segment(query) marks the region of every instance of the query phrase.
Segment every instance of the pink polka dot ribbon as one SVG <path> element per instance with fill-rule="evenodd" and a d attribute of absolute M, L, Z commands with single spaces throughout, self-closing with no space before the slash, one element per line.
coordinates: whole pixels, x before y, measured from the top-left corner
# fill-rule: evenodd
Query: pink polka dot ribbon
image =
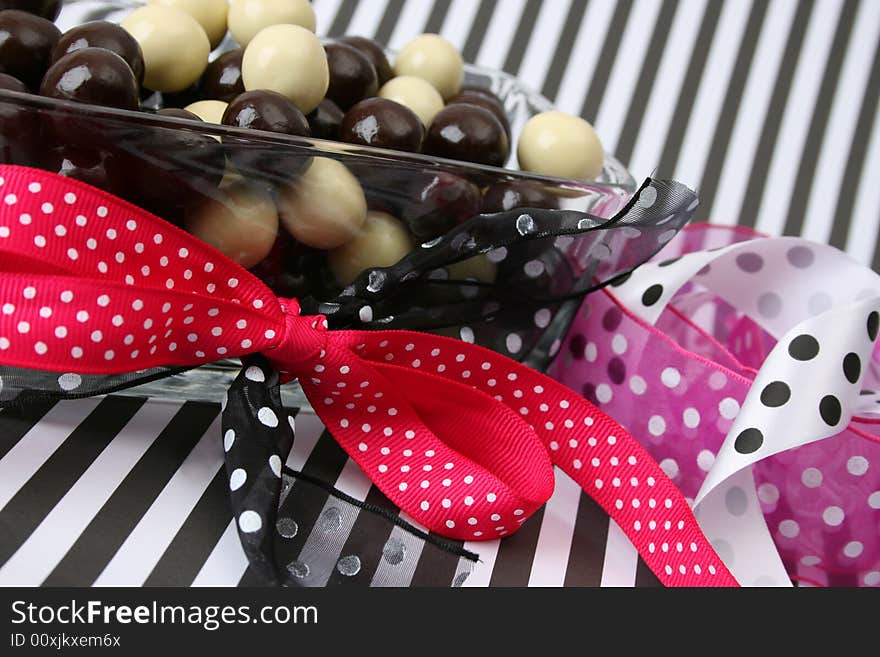
<path fill-rule="evenodd" d="M 41 371 L 101 375 L 165 367 L 193 367 L 221 358 L 263 353 L 286 380 L 297 378 L 317 414 L 346 451 L 392 502 L 429 530 L 460 540 L 493 539 L 511 534 L 551 496 L 554 464 L 570 475 L 617 522 L 661 581 L 670 586 L 736 586 L 736 582 L 699 528 L 685 498 L 645 450 L 615 421 L 564 385 L 495 352 L 453 339 L 409 331 L 328 331 L 323 316 L 300 316 L 297 300 L 279 299 L 249 272 L 183 231 L 120 199 L 77 181 L 25 167 L 0 166 L 0 365 Z"/>

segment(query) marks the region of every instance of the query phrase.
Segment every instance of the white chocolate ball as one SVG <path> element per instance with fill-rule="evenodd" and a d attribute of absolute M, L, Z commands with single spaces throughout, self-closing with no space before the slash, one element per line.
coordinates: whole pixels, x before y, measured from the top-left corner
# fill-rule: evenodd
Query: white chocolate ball
<path fill-rule="evenodd" d="M 288 98 L 306 115 L 315 109 L 324 97 L 329 85 L 329 69 L 325 50 L 317 37 L 307 29 L 298 25 L 280 24 L 267 27 L 256 34 L 245 49 L 242 64 L 242 78 L 246 90 L 264 89 L 274 91 Z"/>
<path fill-rule="evenodd" d="M 228 103 L 216 100 L 202 100 L 189 104 L 184 109 L 196 115 L 205 122 L 222 125 L 222 118 L 226 110 Z"/>
<path fill-rule="evenodd" d="M 184 90 L 198 80 L 207 66 L 210 52 L 210 43 L 205 31 L 193 17 L 182 10 L 164 6 L 149 5 L 132 12 L 120 24 L 137 40 L 143 52 L 145 67 L 144 86 L 150 90 L 162 92 L 176 92 Z"/>
<path fill-rule="evenodd" d="M 391 79 L 380 88 L 377 96 L 394 101 L 409 108 L 418 116 L 427 129 L 436 115 L 444 108 L 444 102 L 439 92 L 428 82 L 421 78 L 412 76 L 399 76 Z"/>
<path fill-rule="evenodd" d="M 371 211 L 367 213 L 363 227 L 352 240 L 328 253 L 328 263 L 332 272 L 341 285 L 347 285 L 354 281 L 357 276 L 366 269 L 374 267 L 385 267 L 393 265 L 413 249 L 413 245 L 410 235 L 401 221 L 385 212 Z"/>
<path fill-rule="evenodd" d="M 232 0 L 228 12 L 228 27 L 234 39 L 244 48 L 258 32 L 267 27 L 280 24 L 292 24 L 301 26 L 315 33 L 316 27 L 316 16 L 309 0 Z"/>
<path fill-rule="evenodd" d="M 315 157 L 306 171 L 293 183 L 280 192 L 279 204 L 282 224 L 294 238 L 308 246 L 320 249 L 331 249 L 341 246 L 357 235 L 365 221 L 367 209 L 364 193 L 359 182 L 343 164 L 331 158 Z"/>
<path fill-rule="evenodd" d="M 497 266 L 489 260 L 485 254 L 480 254 L 447 266 L 448 280 L 459 281 L 468 281 L 472 280 L 477 282 L 490 284 L 495 282 L 497 274 Z"/>
<path fill-rule="evenodd" d="M 221 43 L 227 32 L 227 14 L 229 6 L 227 0 L 148 0 L 148 4 L 164 6 L 179 9 L 189 14 L 201 25 L 209 39 L 211 50 Z"/>
<path fill-rule="evenodd" d="M 520 133 L 517 151 L 518 163 L 523 170 L 544 175 L 577 180 L 591 180 L 597 178 L 602 171 L 604 155 L 602 146 L 591 124 L 579 117 L 556 111 L 547 111 L 533 116 L 525 125 Z"/>
<path fill-rule="evenodd" d="M 399 52 L 395 60 L 393 68 L 396 76 L 414 76 L 424 79 L 432 85 L 444 99 L 449 99 L 460 91 L 463 78 L 463 59 L 453 44 L 437 34 L 422 34 L 409 41 Z"/>
<path fill-rule="evenodd" d="M 246 268 L 254 267 L 269 254 L 276 240 L 279 225 L 277 209 L 271 195 L 263 189 L 240 180 L 221 188 L 222 200 L 210 198 L 187 210 L 185 224 L 187 231 Z"/>

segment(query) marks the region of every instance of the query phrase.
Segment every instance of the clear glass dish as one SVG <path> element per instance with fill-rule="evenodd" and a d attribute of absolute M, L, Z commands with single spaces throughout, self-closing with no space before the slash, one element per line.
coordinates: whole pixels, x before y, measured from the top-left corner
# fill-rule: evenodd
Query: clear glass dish
<path fill-rule="evenodd" d="M 531 116 L 553 108 L 549 101 L 504 72 L 466 65 L 465 82 L 490 88 L 502 100 L 510 122 L 512 143 L 507 168 L 498 168 L 415 154 L 222 126 L 158 115 L 149 111 L 136 112 L 81 104 L 0 90 L 0 107 L 7 129 L 0 128 L 0 161 L 54 169 L 62 152 L 72 149 L 93 159 L 98 171 L 95 183 L 175 223 L 181 223 L 185 204 L 166 207 L 145 196 L 165 184 L 182 190 L 179 197 L 211 197 L 217 185 L 204 185 L 206 176 L 219 180 L 234 164 L 246 178 L 257 178 L 276 189 L 290 182 L 291 171 L 307 167 L 314 157 L 328 157 L 343 163 L 359 180 L 371 209 L 393 208 L 395 213 L 411 212 L 426 181 L 437 175 L 460 177 L 485 191 L 495 185 L 518 182 L 538 187 L 561 208 L 588 212 L 599 217 L 611 217 L 622 208 L 637 188 L 633 177 L 612 155 L 606 155 L 602 174 L 592 181 L 572 181 L 516 171 L 516 137 Z M 180 375 L 132 389 L 132 393 L 180 399 L 219 400 L 236 370 L 236 361 L 225 360 Z M 251 270 L 281 296 L 298 296 L 307 292 L 316 297 L 332 294 L 333 282 L 306 280 L 309 276 L 292 276 L 287 255 L 281 257 L 274 251 Z M 120 20 L 131 8 L 144 3 L 123 0 L 80 0 L 66 3 L 57 23 L 62 30 L 87 20 Z M 223 156 L 201 157 L 184 135 L 204 135 L 220 142 Z M 546 334 L 560 337 L 568 322 L 562 314 L 546 326 Z M 285 403 L 307 405 L 294 383 L 284 390 Z M 11 133 L 9 116 L 34 127 L 35 134 Z M 236 45 L 227 39 L 211 57 Z M 161 97 L 147 98 L 145 105 L 155 108 Z"/>

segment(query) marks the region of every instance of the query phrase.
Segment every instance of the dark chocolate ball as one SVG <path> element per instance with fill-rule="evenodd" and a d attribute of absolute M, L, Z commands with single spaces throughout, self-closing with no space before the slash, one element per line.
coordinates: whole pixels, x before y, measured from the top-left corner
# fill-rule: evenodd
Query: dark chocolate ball
<path fill-rule="evenodd" d="M 424 136 L 424 128 L 417 115 L 408 108 L 396 102 L 384 98 L 374 97 L 359 102 L 346 113 L 339 130 L 339 140 L 350 143 L 413 152 L 419 152 Z"/>
<path fill-rule="evenodd" d="M 157 114 L 162 116 L 199 121 L 203 120 L 199 116 L 185 109 L 173 107 L 174 108 L 163 108 L 158 110 Z"/>
<path fill-rule="evenodd" d="M 75 179 L 116 194 L 121 191 L 113 182 L 108 172 L 116 165 L 113 155 L 103 150 L 77 146 L 64 145 L 47 149 L 40 166 L 50 172 Z"/>
<path fill-rule="evenodd" d="M 345 36 L 338 39 L 339 42 L 349 45 L 355 48 L 368 58 L 376 71 L 379 87 L 394 76 L 392 68 L 385 54 L 383 47 L 378 42 L 368 38 L 360 36 Z"/>
<path fill-rule="evenodd" d="M 0 12 L 0 72 L 9 74 L 19 79 L 31 90 L 38 89 L 42 78 L 50 64 L 52 52 L 61 36 L 60 30 L 49 20 L 23 11 L 7 10 Z"/>
<path fill-rule="evenodd" d="M 144 57 L 140 46 L 133 36 L 120 26 L 116 24 L 104 21 L 94 21 L 74 27 L 62 35 L 52 54 L 52 64 L 65 55 L 78 50 L 91 47 L 103 48 L 114 52 L 124 59 L 136 77 L 138 84 L 142 84 L 145 70 Z"/>
<path fill-rule="evenodd" d="M 311 112 L 307 117 L 312 136 L 316 138 L 323 139 L 334 140 L 338 138 L 339 130 L 344 117 L 344 113 L 335 102 L 325 97 L 321 102 L 316 109 Z"/>
<path fill-rule="evenodd" d="M 124 109 L 135 110 L 139 107 L 139 94 L 137 81 L 133 72 L 124 59 L 114 52 L 101 48 L 84 48 L 63 56 L 48 69 L 40 86 L 40 94 L 49 97 Z"/>
<path fill-rule="evenodd" d="M 554 209 L 558 208 L 558 201 L 557 197 L 543 189 L 539 185 L 525 181 L 512 181 L 493 185 L 486 189 L 482 199 L 481 213 L 494 213 L 506 211 L 516 208 L 535 208 Z"/>
<path fill-rule="evenodd" d="M 329 70 L 329 86 L 326 93 L 326 97 L 334 101 L 341 109 L 346 110 L 362 99 L 375 96 L 378 90 L 378 78 L 374 67 L 369 59 L 353 46 L 342 43 L 332 43 L 325 46 Z"/>
<path fill-rule="evenodd" d="M 40 122 L 36 110 L 29 108 L 17 103 L 13 100 L 0 99 L 0 163 L 4 164 L 33 165 L 43 147 L 41 137 Z M 0 73 L 0 89 L 17 92 L 27 93 L 27 89 L 21 81 L 7 74 Z"/>
<path fill-rule="evenodd" d="M 443 235 L 456 225 L 479 213 L 480 207 L 480 191 L 478 187 L 464 178 L 445 172 L 440 172 L 421 179 L 412 189 L 411 200 L 405 205 L 401 214 L 411 233 L 419 240 L 427 241 Z"/>
<path fill-rule="evenodd" d="M 308 122 L 304 114 L 286 97 L 270 90 L 255 90 L 240 94 L 230 102 L 222 118 L 222 124 L 231 126 L 301 136 L 311 136 Z"/>
<path fill-rule="evenodd" d="M 429 129 L 423 145 L 423 152 L 436 156 L 499 167 L 503 166 L 509 156 L 509 141 L 502 125 L 490 111 L 478 106 L 466 104 L 448 105 L 436 115 Z"/>
<path fill-rule="evenodd" d="M 6 10 L 10 9 L 24 11 L 41 17 L 50 21 L 54 21 L 58 16 L 60 12 L 62 4 L 62 0 L 0 0 L 0 10 Z"/>
<path fill-rule="evenodd" d="M 183 108 L 202 99 L 200 86 L 198 80 L 196 82 L 182 90 L 175 92 L 161 92 L 161 102 L 164 107 Z"/>
<path fill-rule="evenodd" d="M 25 93 L 29 93 L 27 87 L 18 79 L 8 74 L 0 73 L 0 89 Z"/>
<path fill-rule="evenodd" d="M 280 94 L 269 90 L 254 90 L 238 95 L 228 106 L 221 121 L 224 125 L 296 136 L 307 137 L 311 136 L 310 128 L 305 116 L 292 101 Z M 288 183 L 311 162 L 305 147 L 272 144 L 238 138 L 224 137 L 223 142 L 234 165 L 246 178 L 255 178 L 269 182 Z"/>
<path fill-rule="evenodd" d="M 497 118 L 504 128 L 509 140 L 510 138 L 510 127 L 508 118 L 503 104 L 497 96 L 488 90 L 480 88 L 466 88 L 447 102 L 448 105 L 457 104 L 467 104 L 476 105 L 488 110 Z"/>
<path fill-rule="evenodd" d="M 123 191 L 118 192 L 132 202 L 164 218 L 175 222 L 182 218 L 182 208 L 215 193 L 226 170 L 226 161 L 222 145 L 214 137 L 187 130 L 143 125 L 128 142 L 117 140 L 114 153 L 117 164 L 110 172 L 111 182 Z"/>
<path fill-rule="evenodd" d="M 202 99 L 210 99 L 230 102 L 237 96 L 245 92 L 241 69 L 244 49 L 239 48 L 222 54 L 215 60 L 209 64 L 201 78 L 200 85 Z"/>

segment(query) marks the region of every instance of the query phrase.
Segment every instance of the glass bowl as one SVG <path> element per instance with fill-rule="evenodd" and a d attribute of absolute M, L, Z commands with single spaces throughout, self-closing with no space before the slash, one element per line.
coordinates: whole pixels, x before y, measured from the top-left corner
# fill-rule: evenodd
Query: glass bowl
<path fill-rule="evenodd" d="M 0 122 L 0 161 L 55 170 L 69 150 L 94 167 L 76 175 L 180 225 L 188 206 L 209 198 L 226 202 L 217 192 L 217 182 L 234 171 L 276 192 L 289 183 L 318 156 L 341 162 L 358 179 L 370 208 L 401 216 L 419 210 L 419 192 L 439 176 L 468 182 L 484 192 L 498 185 L 514 183 L 533 186 L 552 199 L 555 206 L 609 219 L 623 207 L 638 187 L 631 175 L 613 156 L 606 154 L 602 174 L 592 181 L 564 180 L 516 170 L 516 139 L 529 117 L 553 108 L 550 102 L 507 73 L 466 64 L 464 82 L 490 88 L 502 100 L 511 126 L 511 154 L 505 169 L 428 156 L 217 125 L 159 115 L 149 111 L 163 102 L 158 94 L 145 100 L 145 111 L 129 111 L 81 104 L 0 90 L 0 116 L 5 117 L 5 131 Z M 321 254 L 299 248 L 281 229 L 272 251 L 251 270 L 281 296 L 331 297 L 344 287 L 327 275 Z M 237 361 L 226 360 L 132 390 L 137 394 L 217 401 L 236 371 Z M 67 2 L 57 23 L 62 30 L 87 20 L 120 20 L 130 9 L 143 3 L 118 0 Z M 546 355 L 548 343 L 562 337 L 572 312 L 563 303 L 545 325 L 541 342 Z M 207 136 L 217 149 L 193 149 L 192 136 Z M 304 405 L 294 384 L 285 389 L 286 402 Z M 228 38 L 211 56 L 235 46 Z M 579 276 L 591 277 L 595 270 L 584 269 Z M 31 127 L 12 132 L 10 125 Z M 528 361 L 528 353 L 519 353 L 516 358 Z M 577 249 L 576 241 L 564 247 Z"/>

